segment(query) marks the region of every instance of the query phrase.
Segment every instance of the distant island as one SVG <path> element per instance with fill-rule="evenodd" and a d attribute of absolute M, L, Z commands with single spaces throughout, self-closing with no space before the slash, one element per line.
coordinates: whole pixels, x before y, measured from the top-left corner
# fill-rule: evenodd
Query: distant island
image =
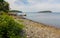
<path fill-rule="evenodd" d="M 40 13 L 52 13 L 52 11 L 39 11 L 41 12 L 37 12 Z"/>
<path fill-rule="evenodd" d="M 17 12 L 22 13 L 22 11 L 15 10 L 11 10 L 8 12 Z"/>

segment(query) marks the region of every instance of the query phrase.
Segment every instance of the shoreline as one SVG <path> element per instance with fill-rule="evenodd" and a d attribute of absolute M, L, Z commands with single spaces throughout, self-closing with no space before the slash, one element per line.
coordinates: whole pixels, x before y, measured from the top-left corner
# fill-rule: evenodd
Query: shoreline
<path fill-rule="evenodd" d="M 56 29 L 60 29 L 60 28 L 58 28 L 54 26 L 51 25 L 51 26 L 47 24 L 42 23 L 40 22 L 34 21 L 30 19 L 22 17 L 24 19 L 31 21 L 36 23 L 41 24 L 47 27 L 51 27 Z"/>
<path fill-rule="evenodd" d="M 20 19 L 24 19 L 27 20 L 40 24 L 44 26 L 53 28 L 58 29 L 60 30 L 60 28 L 58 28 L 54 26 L 42 23 L 35 21 L 32 20 L 24 17 L 22 16 L 16 16 Z"/>
<path fill-rule="evenodd" d="M 46 25 L 42 23 L 36 22 L 32 20 L 30 20 L 20 16 L 16 17 L 14 16 L 16 20 L 20 21 L 18 20 L 22 21 L 20 20 L 24 21 L 19 23 L 21 23 L 25 26 L 24 31 L 25 29 L 26 37 L 29 38 L 60 38 L 60 29 L 50 26 Z"/>

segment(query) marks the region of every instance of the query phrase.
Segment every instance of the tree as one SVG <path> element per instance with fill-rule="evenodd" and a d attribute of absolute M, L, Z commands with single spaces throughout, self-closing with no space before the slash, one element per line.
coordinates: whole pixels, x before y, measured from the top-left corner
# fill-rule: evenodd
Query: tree
<path fill-rule="evenodd" d="M 0 2 L 3 2 L 5 0 L 0 0 Z"/>
<path fill-rule="evenodd" d="M 6 12 L 10 11 L 9 10 L 9 4 L 8 3 L 4 1 L 3 3 L 4 3 L 3 7 L 3 11 Z"/>
<path fill-rule="evenodd" d="M 4 12 L 8 12 L 9 10 L 9 3 L 4 1 L 5 0 L 0 0 L 0 12 L 3 11 Z"/>

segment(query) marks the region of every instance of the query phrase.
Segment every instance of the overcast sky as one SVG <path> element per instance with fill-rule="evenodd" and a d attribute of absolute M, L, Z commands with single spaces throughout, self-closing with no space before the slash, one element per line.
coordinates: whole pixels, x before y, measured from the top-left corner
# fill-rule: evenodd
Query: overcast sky
<path fill-rule="evenodd" d="M 60 12 L 60 0 L 4 0 L 8 2 L 9 2 L 10 6 L 11 9 L 16 10 L 20 10 L 26 12 L 34 12 L 44 10 L 50 10 L 56 12 Z"/>

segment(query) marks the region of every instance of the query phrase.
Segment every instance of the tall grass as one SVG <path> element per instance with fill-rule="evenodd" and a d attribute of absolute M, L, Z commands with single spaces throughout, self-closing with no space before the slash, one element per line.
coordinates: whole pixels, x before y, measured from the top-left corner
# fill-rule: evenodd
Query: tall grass
<path fill-rule="evenodd" d="M 23 29 L 24 28 L 23 25 L 16 22 L 15 22 L 13 18 L 8 15 L 2 14 L 4 15 L 0 15 L 0 38 L 24 38 L 24 34 Z"/>

